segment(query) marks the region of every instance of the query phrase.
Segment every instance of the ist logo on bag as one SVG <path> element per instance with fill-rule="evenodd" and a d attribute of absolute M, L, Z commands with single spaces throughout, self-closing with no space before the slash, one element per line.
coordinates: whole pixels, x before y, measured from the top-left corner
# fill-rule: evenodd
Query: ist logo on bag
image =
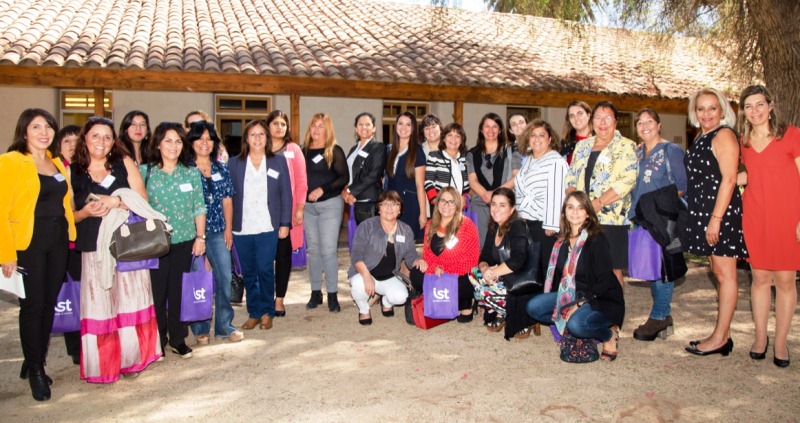
<path fill-rule="evenodd" d="M 55 307 L 55 312 L 59 315 L 65 312 L 72 312 L 73 310 L 71 305 L 72 301 L 68 299 L 66 299 L 66 300 L 58 302 Z"/>
<path fill-rule="evenodd" d="M 432 290 L 435 301 L 449 301 L 450 299 L 449 292 L 450 290 L 446 288 L 441 289 L 437 289 L 435 286 Z"/>
<path fill-rule="evenodd" d="M 195 300 L 202 301 L 206 300 L 205 295 L 206 290 L 205 288 L 201 288 L 199 289 L 194 291 L 194 294 Z"/>

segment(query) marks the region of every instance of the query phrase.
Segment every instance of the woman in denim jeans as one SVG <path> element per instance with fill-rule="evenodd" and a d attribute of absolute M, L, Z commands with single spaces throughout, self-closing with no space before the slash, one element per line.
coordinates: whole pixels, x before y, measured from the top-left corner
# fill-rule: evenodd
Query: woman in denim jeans
<path fill-rule="evenodd" d="M 559 237 L 550 256 L 544 293 L 533 297 L 527 304 L 527 313 L 535 320 L 548 325 L 554 325 L 563 334 L 566 328 L 575 338 L 594 338 L 603 341 L 602 358 L 607 361 L 616 360 L 619 332 L 624 318 L 625 306 L 622 288 L 614 275 L 609 243 L 601 228 L 589 196 L 580 190 L 567 194 L 561 210 Z M 559 284 L 554 287 L 554 280 Z"/>
<path fill-rule="evenodd" d="M 230 250 L 233 244 L 232 225 L 232 207 L 233 186 L 226 165 L 212 158 L 218 157 L 218 151 L 221 141 L 216 132 L 213 124 L 203 121 L 198 121 L 189 125 L 188 141 L 191 147 L 189 150 L 191 166 L 198 168 L 202 176 L 203 194 L 207 210 L 206 235 L 206 252 L 213 269 L 215 285 L 214 291 L 215 305 L 215 337 L 226 338 L 232 342 L 240 342 L 244 334 L 232 325 L 234 312 L 230 302 L 231 290 L 231 257 Z M 208 344 L 211 324 L 211 319 L 204 321 L 191 323 L 191 327 L 198 345 Z"/>

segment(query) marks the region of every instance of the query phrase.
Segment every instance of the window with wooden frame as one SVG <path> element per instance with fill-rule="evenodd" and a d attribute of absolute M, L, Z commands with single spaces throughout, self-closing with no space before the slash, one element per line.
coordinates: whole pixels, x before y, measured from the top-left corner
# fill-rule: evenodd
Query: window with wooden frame
<path fill-rule="evenodd" d="M 381 121 L 382 125 L 382 140 L 385 144 L 389 144 L 395 129 L 395 122 L 398 115 L 403 112 L 408 111 L 414 114 L 417 120 L 417 124 L 421 123 L 422 118 L 429 113 L 430 107 L 429 103 L 425 102 L 405 102 L 385 101 L 383 105 L 382 117 Z"/>
<path fill-rule="evenodd" d="M 636 140 L 637 135 L 634 124 L 634 112 L 629 112 L 619 111 L 619 118 L 617 121 L 617 129 L 622 136 L 628 138 L 632 140 Z"/>
<path fill-rule="evenodd" d="M 89 118 L 95 115 L 95 103 L 94 92 L 91 90 L 61 90 L 60 95 L 60 123 L 61 127 L 72 125 L 82 126 L 87 122 Z M 103 110 L 106 118 L 113 119 L 112 106 L 112 98 L 113 96 L 111 91 L 104 91 L 104 99 Z"/>
<path fill-rule="evenodd" d="M 507 126 L 508 122 L 508 117 L 517 114 L 521 114 L 526 118 L 526 122 L 530 123 L 534 120 L 540 118 L 542 115 L 542 109 L 539 107 L 533 107 L 521 105 L 508 105 L 506 113 L 506 120 L 503 124 Z"/>
<path fill-rule="evenodd" d="M 224 94 L 216 94 L 215 99 L 215 114 L 214 118 L 218 134 L 222 140 L 230 158 L 240 153 L 244 127 L 250 120 L 264 120 L 271 111 L 271 96 L 265 96 Z"/>

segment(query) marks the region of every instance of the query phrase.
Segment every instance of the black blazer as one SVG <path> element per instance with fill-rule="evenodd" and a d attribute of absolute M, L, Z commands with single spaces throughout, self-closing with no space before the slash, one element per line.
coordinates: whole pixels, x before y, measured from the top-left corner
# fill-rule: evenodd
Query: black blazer
<path fill-rule="evenodd" d="M 348 187 L 352 195 L 359 201 L 365 200 L 375 202 L 382 191 L 381 178 L 383 175 L 386 163 L 386 146 L 374 138 L 357 154 L 352 169 L 352 182 Z M 348 152 L 348 157 L 355 153 L 358 143 Z"/>

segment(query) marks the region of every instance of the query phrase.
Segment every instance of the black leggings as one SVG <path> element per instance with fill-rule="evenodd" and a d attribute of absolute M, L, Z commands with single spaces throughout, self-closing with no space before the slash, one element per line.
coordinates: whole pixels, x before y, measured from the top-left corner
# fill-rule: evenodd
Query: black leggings
<path fill-rule="evenodd" d="M 292 250 L 291 237 L 290 235 L 285 238 L 278 239 L 275 260 L 275 292 L 276 298 L 284 298 L 286 294 L 292 266 Z"/>
<path fill-rule="evenodd" d="M 68 258 L 66 271 L 74 281 L 80 281 L 81 277 L 81 253 L 71 248 L 68 253 Z M 64 339 L 68 355 L 75 356 L 80 354 L 81 344 L 80 330 L 77 331 L 64 333 Z"/>
<path fill-rule="evenodd" d="M 474 296 L 474 286 L 471 284 L 467 275 L 460 275 L 458 278 L 458 299 L 459 311 L 464 310 L 471 309 Z M 416 268 L 412 268 L 410 274 L 410 278 L 413 286 L 418 292 L 423 293 L 423 288 L 424 274 Z"/>

